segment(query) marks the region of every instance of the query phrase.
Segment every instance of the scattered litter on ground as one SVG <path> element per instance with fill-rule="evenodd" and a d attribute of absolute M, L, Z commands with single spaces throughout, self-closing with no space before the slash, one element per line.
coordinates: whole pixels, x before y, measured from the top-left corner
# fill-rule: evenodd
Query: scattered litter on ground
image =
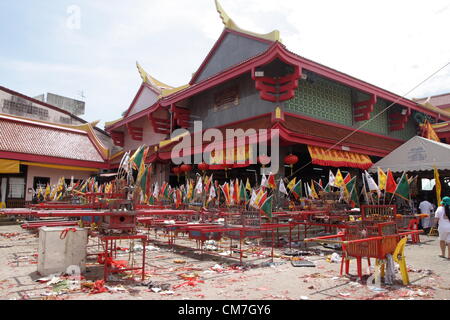
<path fill-rule="evenodd" d="M 128 292 L 128 290 L 122 286 L 118 286 L 114 287 L 108 286 L 105 285 L 105 288 L 109 291 L 114 293 L 117 292 Z"/>
<path fill-rule="evenodd" d="M 327 262 L 334 263 L 340 263 L 341 261 L 341 256 L 337 253 L 333 253 L 333 254 L 327 257 Z"/>
<path fill-rule="evenodd" d="M 149 282 L 145 284 L 141 284 L 148 287 L 148 289 L 152 289 L 151 290 L 155 289 L 159 291 L 167 291 L 170 289 L 171 285 L 167 283 L 152 281 Z"/>
<path fill-rule="evenodd" d="M 346 297 L 348 297 L 352 295 L 350 293 L 342 292 L 337 293 L 341 296 Z"/>
<path fill-rule="evenodd" d="M 90 294 L 98 294 L 106 292 L 108 292 L 108 289 L 104 286 L 105 282 L 104 280 L 98 280 L 93 283 L 92 289 L 90 292 Z"/>
<path fill-rule="evenodd" d="M 159 294 L 161 295 L 172 295 L 176 292 L 172 291 L 164 291 Z"/>
<path fill-rule="evenodd" d="M 173 263 L 178 264 L 185 264 L 186 262 L 186 261 L 181 259 L 180 259 L 173 260 Z"/>
<path fill-rule="evenodd" d="M 16 237 L 20 235 L 20 233 L 0 233 L 0 236 L 5 238 L 9 238 L 8 239 Z"/>
<path fill-rule="evenodd" d="M 292 266 L 297 267 L 316 267 L 316 266 L 313 262 L 306 260 L 292 260 L 291 262 Z"/>
<path fill-rule="evenodd" d="M 204 283 L 204 281 L 202 280 L 191 280 L 187 281 L 181 284 L 174 286 L 173 285 L 173 289 L 177 289 L 181 287 L 187 286 L 191 286 L 194 287 L 198 284 L 200 283 Z"/>

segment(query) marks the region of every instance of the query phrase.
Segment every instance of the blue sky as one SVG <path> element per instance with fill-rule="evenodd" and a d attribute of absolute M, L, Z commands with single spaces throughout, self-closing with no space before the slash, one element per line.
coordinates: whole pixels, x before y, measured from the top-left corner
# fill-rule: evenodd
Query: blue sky
<path fill-rule="evenodd" d="M 84 119 L 91 121 L 97 120 L 108 121 L 116 119 L 127 109 L 140 85 L 140 79 L 135 66 L 136 60 L 154 77 L 175 87 L 187 83 L 219 36 L 223 27 L 216 11 L 213 0 L 198 0 L 194 1 L 172 0 L 159 1 L 155 0 L 110 1 L 66 0 L 5 0 L 0 2 L 0 85 L 31 96 L 49 92 L 80 99 L 79 92 L 84 90 L 87 111 Z M 241 28 L 263 33 L 279 28 L 284 43 L 291 50 L 303 56 L 402 95 L 450 60 L 450 44 L 448 32 L 450 28 L 450 5 L 447 0 L 419 1 L 392 1 L 382 0 L 371 3 L 353 0 L 334 1 L 270 0 L 221 0 L 222 6 Z M 421 97 L 450 91 L 450 66 L 428 82 L 408 96 Z M 80 28 L 68 28 L 68 22 L 74 16 L 68 10 L 72 5 L 79 9 Z"/>

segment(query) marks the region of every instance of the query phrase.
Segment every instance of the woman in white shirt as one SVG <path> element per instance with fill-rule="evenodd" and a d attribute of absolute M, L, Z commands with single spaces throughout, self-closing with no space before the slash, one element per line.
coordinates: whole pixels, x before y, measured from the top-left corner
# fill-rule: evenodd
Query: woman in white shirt
<path fill-rule="evenodd" d="M 442 199 L 441 206 L 435 211 L 435 217 L 434 226 L 439 220 L 439 225 L 438 229 L 440 241 L 440 246 L 442 254 L 440 257 L 445 258 L 445 248 L 448 247 L 448 259 L 450 259 L 450 197 L 445 197 Z"/>

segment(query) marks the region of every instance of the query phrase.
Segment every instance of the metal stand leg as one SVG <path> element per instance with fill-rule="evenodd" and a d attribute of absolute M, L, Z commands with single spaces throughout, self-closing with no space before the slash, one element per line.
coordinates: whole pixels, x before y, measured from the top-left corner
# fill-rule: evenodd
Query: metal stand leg
<path fill-rule="evenodd" d="M 143 245 L 143 253 L 142 270 L 142 281 L 145 281 L 145 272 L 146 256 L 146 240 L 144 239 L 142 239 Z"/>
<path fill-rule="evenodd" d="M 106 283 L 107 279 L 108 273 L 107 261 L 109 248 L 108 245 L 108 240 L 106 240 L 105 243 L 105 247 L 104 264 L 104 280 Z"/>
<path fill-rule="evenodd" d="M 274 260 L 274 231 L 272 228 L 272 251 L 271 255 L 272 259 L 272 263 Z"/>

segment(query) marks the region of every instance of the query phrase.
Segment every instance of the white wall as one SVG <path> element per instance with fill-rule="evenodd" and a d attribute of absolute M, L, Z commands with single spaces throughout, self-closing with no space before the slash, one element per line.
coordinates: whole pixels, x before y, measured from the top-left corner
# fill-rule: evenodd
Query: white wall
<path fill-rule="evenodd" d="M 25 191 L 26 195 L 26 201 L 32 201 L 32 193 L 28 193 L 28 189 L 33 187 L 34 177 L 46 177 L 50 178 L 50 185 L 56 185 L 61 177 L 63 177 L 66 179 L 70 179 L 72 175 L 75 180 L 80 179 L 86 179 L 93 173 L 85 171 L 65 170 L 49 168 L 33 166 L 28 166 L 27 178 L 26 189 Z"/>

